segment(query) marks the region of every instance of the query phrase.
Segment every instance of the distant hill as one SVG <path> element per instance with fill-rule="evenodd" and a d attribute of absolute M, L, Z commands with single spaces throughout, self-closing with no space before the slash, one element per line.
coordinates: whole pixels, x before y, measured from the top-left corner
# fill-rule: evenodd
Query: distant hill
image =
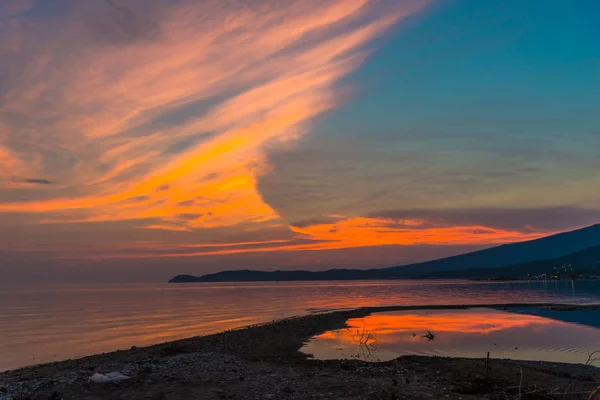
<path fill-rule="evenodd" d="M 550 236 L 530 241 L 508 244 L 446 258 L 414 264 L 380 269 L 361 270 L 357 269 L 335 269 L 324 271 L 257 271 L 249 270 L 227 271 L 197 277 L 188 275 L 179 275 L 170 280 L 169 283 L 200 282 L 249 281 L 289 281 L 312 280 L 345 280 L 368 279 L 394 279 L 415 278 L 430 275 L 437 272 L 462 270 L 485 269 L 497 268 L 541 260 L 550 260 L 593 247 L 600 246 L 600 223 L 589 227 Z"/>
<path fill-rule="evenodd" d="M 503 245 L 473 252 L 446 258 L 400 267 L 387 268 L 399 277 L 414 277 L 424 275 L 430 272 L 467 269 L 492 268 L 502 267 L 532 261 L 551 259 L 559 257 L 582 250 L 600 245 L 600 223 L 586 228 L 561 233 L 534 240 Z"/>
<path fill-rule="evenodd" d="M 202 282 L 227 282 L 242 281 L 246 282 L 259 281 L 306 281 L 329 280 L 344 280 L 375 279 L 368 273 L 375 270 L 341 269 L 333 269 L 325 271 L 306 271 L 302 270 L 284 271 L 269 271 L 241 270 L 225 271 L 207 275 L 196 277 L 189 275 L 179 275 L 170 280 L 169 283 Z"/>
<path fill-rule="evenodd" d="M 440 271 L 423 274 L 418 278 L 435 278 L 458 279 L 481 278 L 479 279 L 499 278 L 522 278 L 533 277 L 545 274 L 549 277 L 554 276 L 576 275 L 595 276 L 600 276 L 600 246 L 596 246 L 557 258 L 517 264 L 499 268 L 481 269 L 470 269 L 446 271 Z"/>

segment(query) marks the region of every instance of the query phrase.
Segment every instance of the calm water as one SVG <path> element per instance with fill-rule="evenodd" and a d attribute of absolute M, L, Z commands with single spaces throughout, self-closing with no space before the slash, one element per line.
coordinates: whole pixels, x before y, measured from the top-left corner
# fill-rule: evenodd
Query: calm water
<path fill-rule="evenodd" d="M 443 310 L 378 313 L 363 318 L 349 319 L 347 328 L 328 332 L 313 338 L 301 350 L 319 359 L 333 359 L 344 358 L 368 361 L 386 361 L 405 355 L 432 355 L 458 357 L 485 357 L 489 351 L 492 358 L 508 358 L 516 360 L 538 360 L 558 362 L 583 363 L 588 362 L 588 351 L 600 350 L 600 329 L 593 327 L 531 315 L 512 313 L 491 309 L 471 309 L 467 310 Z M 597 316 L 597 311 L 587 311 Z M 596 359 L 592 364 L 600 365 Z"/>
<path fill-rule="evenodd" d="M 113 350 L 146 345 L 228 329 L 290 316 L 330 309 L 376 305 L 400 305 L 535 302 L 550 301 L 574 303 L 600 302 L 600 282 L 555 282 L 547 285 L 541 282 L 498 283 L 446 281 L 354 281 L 350 282 L 326 282 L 183 284 L 178 285 L 158 284 L 31 286 L 12 287 L 0 286 L 0 371 L 19 366 L 76 357 Z"/>

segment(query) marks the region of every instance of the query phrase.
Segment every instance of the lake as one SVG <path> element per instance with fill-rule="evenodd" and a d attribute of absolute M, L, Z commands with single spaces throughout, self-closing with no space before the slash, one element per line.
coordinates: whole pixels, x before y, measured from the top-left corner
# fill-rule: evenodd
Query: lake
<path fill-rule="evenodd" d="M 422 281 L 404 281 L 269 282 L 249 283 L 147 284 L 0 286 L 0 371 L 21 366 L 71 358 L 137 346 L 143 346 L 198 335 L 202 335 L 290 316 L 336 309 L 381 305 L 479 304 L 521 302 L 600 303 L 600 281 L 512 282 Z"/>

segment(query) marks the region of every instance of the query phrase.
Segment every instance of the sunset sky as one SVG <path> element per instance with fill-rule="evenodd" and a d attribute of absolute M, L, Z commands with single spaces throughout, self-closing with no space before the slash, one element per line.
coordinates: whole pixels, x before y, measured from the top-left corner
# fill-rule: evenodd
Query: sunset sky
<path fill-rule="evenodd" d="M 527 240 L 600 222 L 600 2 L 593 0 L 0 0 L 0 282 L 106 282 L 165 281 L 178 273 L 200 274 L 230 269 L 293 269 L 364 268 L 389 266 L 442 257 L 507 242 Z"/>

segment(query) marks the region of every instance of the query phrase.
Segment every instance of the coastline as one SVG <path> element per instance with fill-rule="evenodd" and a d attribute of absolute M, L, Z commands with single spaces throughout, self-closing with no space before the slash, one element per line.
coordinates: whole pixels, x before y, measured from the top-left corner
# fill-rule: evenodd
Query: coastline
<path fill-rule="evenodd" d="M 194 337 L 141 348 L 134 347 L 130 349 L 21 368 L 0 373 L 0 399 L 43 399 L 118 398 L 137 399 L 148 398 L 253 399 L 272 398 L 276 399 L 325 398 L 381 399 L 402 398 L 410 399 L 443 398 L 505 398 L 527 392 L 530 398 L 555 398 L 550 391 L 560 388 L 561 398 L 584 398 L 600 384 L 600 369 L 577 364 L 491 359 L 489 376 L 481 377 L 485 359 L 408 356 L 385 362 L 366 362 L 355 360 L 314 360 L 299 351 L 306 340 L 329 330 L 345 328 L 347 319 L 362 317 L 378 312 L 395 311 L 478 308 L 542 308 L 568 311 L 574 309 L 598 309 L 600 305 L 576 305 L 553 303 L 402 306 L 368 307 L 294 317 L 235 329 L 211 335 Z M 118 370 L 132 378 L 119 383 L 89 384 L 87 379 L 94 373 L 105 373 Z"/>

